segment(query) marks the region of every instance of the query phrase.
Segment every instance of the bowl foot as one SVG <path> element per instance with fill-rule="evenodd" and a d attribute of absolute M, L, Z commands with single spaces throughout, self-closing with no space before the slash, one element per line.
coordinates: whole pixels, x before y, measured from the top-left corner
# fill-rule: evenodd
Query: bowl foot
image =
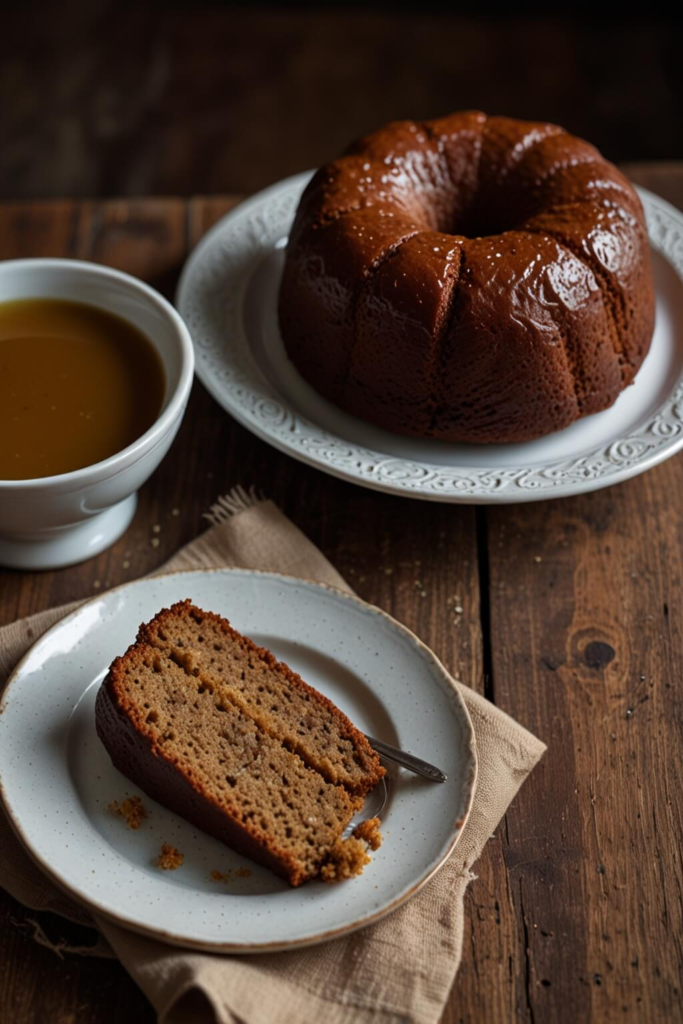
<path fill-rule="evenodd" d="M 61 568 L 88 560 L 114 544 L 129 527 L 137 508 L 137 494 L 133 494 L 116 505 L 78 524 L 28 537 L 0 538 L 0 565 L 14 569 L 45 570 Z"/>

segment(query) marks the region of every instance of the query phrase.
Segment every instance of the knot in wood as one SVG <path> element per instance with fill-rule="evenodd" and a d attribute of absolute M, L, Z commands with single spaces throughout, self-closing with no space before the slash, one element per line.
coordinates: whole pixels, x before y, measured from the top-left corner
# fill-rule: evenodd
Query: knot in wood
<path fill-rule="evenodd" d="M 610 644 L 600 641 L 591 641 L 584 650 L 583 655 L 584 660 L 587 666 L 592 669 L 599 669 L 603 668 L 607 665 L 615 658 L 616 654 L 615 650 Z"/>

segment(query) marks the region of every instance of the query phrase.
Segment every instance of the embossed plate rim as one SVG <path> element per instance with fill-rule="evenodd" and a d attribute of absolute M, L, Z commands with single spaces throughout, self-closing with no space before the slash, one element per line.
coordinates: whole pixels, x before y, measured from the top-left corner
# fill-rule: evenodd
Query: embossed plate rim
<path fill-rule="evenodd" d="M 338 436 L 298 413 L 261 373 L 253 356 L 242 313 L 247 289 L 258 265 L 288 232 L 299 197 L 311 174 L 306 172 L 284 180 L 246 200 L 220 220 L 199 243 L 186 262 L 177 289 L 176 304 L 192 334 L 196 355 L 196 374 L 218 403 L 249 431 L 290 456 L 347 481 L 388 493 L 447 503 L 518 503 L 570 496 L 610 486 L 640 474 L 676 454 L 683 446 L 683 373 L 678 378 L 667 397 L 644 425 L 605 444 L 573 456 L 526 464 L 480 468 L 455 464 L 445 466 L 411 458 L 398 458 Z M 644 189 L 637 188 L 646 212 L 651 248 L 663 256 L 682 280 L 683 276 L 683 214 L 666 201 Z"/>

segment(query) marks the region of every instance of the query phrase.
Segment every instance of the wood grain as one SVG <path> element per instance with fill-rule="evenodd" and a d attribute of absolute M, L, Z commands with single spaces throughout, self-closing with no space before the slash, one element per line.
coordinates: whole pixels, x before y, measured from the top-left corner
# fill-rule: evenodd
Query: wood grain
<path fill-rule="evenodd" d="M 676 687 L 681 673 L 681 521 L 671 516 L 670 499 L 683 485 L 683 464 L 675 459 L 635 481 L 578 499 L 489 512 L 493 681 L 496 704 L 523 720 L 549 743 L 548 754 L 508 814 L 504 834 L 504 855 L 526 957 L 526 972 L 518 1009 L 539 1020 L 670 1020 L 679 1014 L 682 919 L 679 838 L 681 834 L 680 767 L 680 714 Z"/>
<path fill-rule="evenodd" d="M 125 538 L 89 563 L 59 572 L 24 574 L 0 570 L 0 622 L 81 596 L 150 572 L 203 528 L 202 512 L 234 483 L 253 484 L 271 496 L 340 569 L 361 596 L 391 612 L 419 634 L 462 681 L 487 695 L 550 743 L 548 755 L 522 790 L 476 867 L 478 878 L 467 891 L 464 959 L 442 1024 L 488 1020 L 546 1022 L 682 1020 L 679 986 L 683 961 L 679 851 L 683 827 L 680 792 L 681 718 L 676 702 L 683 661 L 681 621 L 683 462 L 678 458 L 625 485 L 570 500 L 496 509 L 419 503 L 363 490 L 296 463 L 268 447 L 225 415 L 197 382 L 179 437 L 166 460 L 141 492 L 138 513 Z M 237 201 L 233 197 L 74 203 L 52 202 L 0 206 L 0 258 L 50 253 L 102 260 L 149 280 L 170 296 L 184 255 L 211 224 Z M 93 934 L 50 915 L 31 913 L 0 892 L 0 1020 L 111 1023 L 153 1021 L 154 1013 L 118 963 L 64 953 L 63 959 L 34 940 L 35 920 L 52 942 L 88 945 Z M 628 169 L 642 183 L 683 202 L 683 170 L 663 176 L 658 166 Z"/>
<path fill-rule="evenodd" d="M 447 2 L 374 4 L 272 4 L 146 0 L 134 4 L 113 0 L 72 0 L 67 4 L 4 3 L 0 50 L 0 198 L 188 194 L 254 190 L 334 157 L 354 138 L 397 118 L 431 118 L 459 109 L 480 109 L 492 114 L 552 121 L 591 141 L 612 160 L 679 158 L 683 155 L 682 68 L 674 5 L 597 6 Z"/>

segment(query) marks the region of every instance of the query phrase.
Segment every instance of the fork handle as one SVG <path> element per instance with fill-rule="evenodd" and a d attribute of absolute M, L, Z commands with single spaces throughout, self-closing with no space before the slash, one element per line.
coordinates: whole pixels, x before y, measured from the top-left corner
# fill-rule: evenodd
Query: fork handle
<path fill-rule="evenodd" d="M 385 743 L 366 734 L 366 738 L 370 744 L 382 757 L 399 765 L 416 774 L 432 781 L 442 783 L 447 781 L 447 775 L 435 766 L 407 752 Z"/>

